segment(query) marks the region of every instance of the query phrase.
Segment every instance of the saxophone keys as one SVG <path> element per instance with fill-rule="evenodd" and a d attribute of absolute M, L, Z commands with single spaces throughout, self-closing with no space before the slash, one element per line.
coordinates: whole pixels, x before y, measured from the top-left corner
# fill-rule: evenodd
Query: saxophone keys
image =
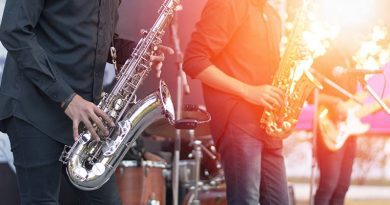
<path fill-rule="evenodd" d="M 109 116 L 115 119 L 116 119 L 116 118 L 118 114 L 116 110 L 112 110 L 109 112 Z"/>
<path fill-rule="evenodd" d="M 122 99 L 118 99 L 115 101 L 114 110 L 117 111 L 118 111 L 122 109 L 124 104 L 124 103 Z"/>
<path fill-rule="evenodd" d="M 264 114 L 268 117 L 272 116 L 271 115 L 271 112 L 267 111 L 265 111 Z"/>
<path fill-rule="evenodd" d="M 102 163 L 95 163 L 92 168 L 92 173 L 93 173 L 98 176 L 102 175 L 104 173 L 106 168 L 104 164 Z"/>
<path fill-rule="evenodd" d="M 146 37 L 146 36 L 148 33 L 148 31 L 144 29 L 142 29 L 140 30 L 140 34 L 142 37 Z"/>
<path fill-rule="evenodd" d="M 60 157 L 59 161 L 63 163 L 63 164 L 67 164 L 69 160 L 69 157 L 70 151 L 72 147 L 67 145 L 65 145 Z"/>
<path fill-rule="evenodd" d="M 284 121 L 282 124 L 283 130 L 290 130 L 292 127 L 292 123 L 287 121 Z"/>
<path fill-rule="evenodd" d="M 87 132 L 83 132 L 80 136 L 79 142 L 82 144 L 85 144 L 90 141 L 92 137 L 89 131 L 85 131 Z"/>
<path fill-rule="evenodd" d="M 154 52 L 158 51 L 159 48 L 158 47 L 156 42 L 154 42 L 155 44 L 152 49 Z"/>
<path fill-rule="evenodd" d="M 74 172 L 74 176 L 78 178 L 77 179 L 81 181 L 85 181 L 87 179 L 88 173 L 86 169 L 82 167 L 77 167 L 72 171 Z"/>

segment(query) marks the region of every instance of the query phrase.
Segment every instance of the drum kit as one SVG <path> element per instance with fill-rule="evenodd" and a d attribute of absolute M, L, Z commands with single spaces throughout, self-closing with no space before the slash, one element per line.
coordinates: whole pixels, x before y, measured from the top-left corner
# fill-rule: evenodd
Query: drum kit
<path fill-rule="evenodd" d="M 179 204 L 186 205 L 201 204 L 214 205 L 227 204 L 225 192 L 224 176 L 216 149 L 210 133 L 209 123 L 199 125 L 196 129 L 186 130 L 182 130 L 181 135 L 182 140 L 179 167 L 179 188 L 180 186 Z M 172 191 L 172 183 L 173 163 L 168 163 L 161 158 L 155 157 L 143 157 L 147 159 L 135 160 L 126 160 L 122 161 L 115 174 L 119 190 L 120 196 L 124 205 L 168 205 L 173 204 L 170 194 Z M 145 130 L 145 135 L 156 136 L 160 139 L 171 141 L 175 136 L 176 129 L 167 122 L 163 121 L 157 121 Z M 197 112 L 183 112 L 183 118 L 190 119 L 199 119 Z"/>

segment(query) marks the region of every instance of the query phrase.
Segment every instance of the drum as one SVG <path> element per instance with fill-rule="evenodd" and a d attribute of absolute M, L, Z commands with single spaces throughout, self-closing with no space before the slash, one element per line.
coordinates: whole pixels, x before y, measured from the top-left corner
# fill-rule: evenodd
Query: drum
<path fill-rule="evenodd" d="M 151 205 L 149 204 L 166 205 L 166 189 L 165 174 L 164 172 L 167 167 L 165 163 L 161 162 L 146 161 L 142 161 L 139 163 L 136 161 L 122 161 L 115 173 L 120 196 L 122 201 L 123 205 Z"/>
<path fill-rule="evenodd" d="M 198 191 L 200 192 L 198 194 L 199 205 L 227 205 L 226 195 L 226 191 L 225 188 L 212 188 L 214 189 Z M 192 191 L 188 193 L 187 193 L 184 199 L 183 204 L 184 205 L 190 205 L 194 197 L 194 192 Z"/>

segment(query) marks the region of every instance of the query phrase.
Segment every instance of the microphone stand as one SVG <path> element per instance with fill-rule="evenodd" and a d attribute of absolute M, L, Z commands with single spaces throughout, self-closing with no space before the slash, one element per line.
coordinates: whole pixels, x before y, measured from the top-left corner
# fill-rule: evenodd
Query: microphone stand
<path fill-rule="evenodd" d="M 314 94 L 314 115 L 312 129 L 312 155 L 311 166 L 310 179 L 309 198 L 309 205 L 314 205 L 313 194 L 314 190 L 315 178 L 315 172 L 317 164 L 316 165 L 317 138 L 318 121 L 317 116 L 318 116 L 319 100 L 319 88 L 315 87 Z"/>
<path fill-rule="evenodd" d="M 171 24 L 170 25 L 171 37 L 174 49 L 176 56 L 176 64 L 178 68 L 177 81 L 177 96 L 176 113 L 176 117 L 175 115 L 176 120 L 180 120 L 182 118 L 183 98 L 183 86 L 186 93 L 190 92 L 188 84 L 186 80 L 186 76 L 183 70 L 183 55 L 180 46 L 180 41 L 178 35 L 178 26 L 177 9 Z M 174 156 L 172 170 L 172 187 L 173 201 L 173 205 L 178 205 L 179 195 L 179 162 L 180 158 L 181 134 L 181 130 L 176 128 L 176 132 L 174 148 Z"/>
<path fill-rule="evenodd" d="M 322 74 L 318 72 L 313 69 L 310 69 L 310 72 L 314 74 L 314 76 L 315 76 L 319 79 L 335 89 L 344 95 L 353 100 L 357 103 L 361 105 L 363 105 L 363 102 L 357 98 L 351 93 L 343 88 L 333 81 L 328 78 Z"/>
<path fill-rule="evenodd" d="M 390 109 L 376 93 L 372 88 L 366 81 L 364 78 L 364 76 L 360 76 L 358 80 L 365 90 L 367 90 L 370 94 L 378 103 L 383 109 L 386 113 L 390 115 Z"/>

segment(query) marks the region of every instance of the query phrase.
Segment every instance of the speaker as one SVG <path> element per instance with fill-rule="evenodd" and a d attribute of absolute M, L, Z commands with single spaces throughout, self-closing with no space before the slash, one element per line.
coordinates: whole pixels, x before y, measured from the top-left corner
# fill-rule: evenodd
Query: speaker
<path fill-rule="evenodd" d="M 16 176 L 12 170 L 7 163 L 0 163 L 0 182 L 1 180 L 0 187 L 0 205 L 16 205 L 20 204 L 19 195 L 16 178 Z"/>

